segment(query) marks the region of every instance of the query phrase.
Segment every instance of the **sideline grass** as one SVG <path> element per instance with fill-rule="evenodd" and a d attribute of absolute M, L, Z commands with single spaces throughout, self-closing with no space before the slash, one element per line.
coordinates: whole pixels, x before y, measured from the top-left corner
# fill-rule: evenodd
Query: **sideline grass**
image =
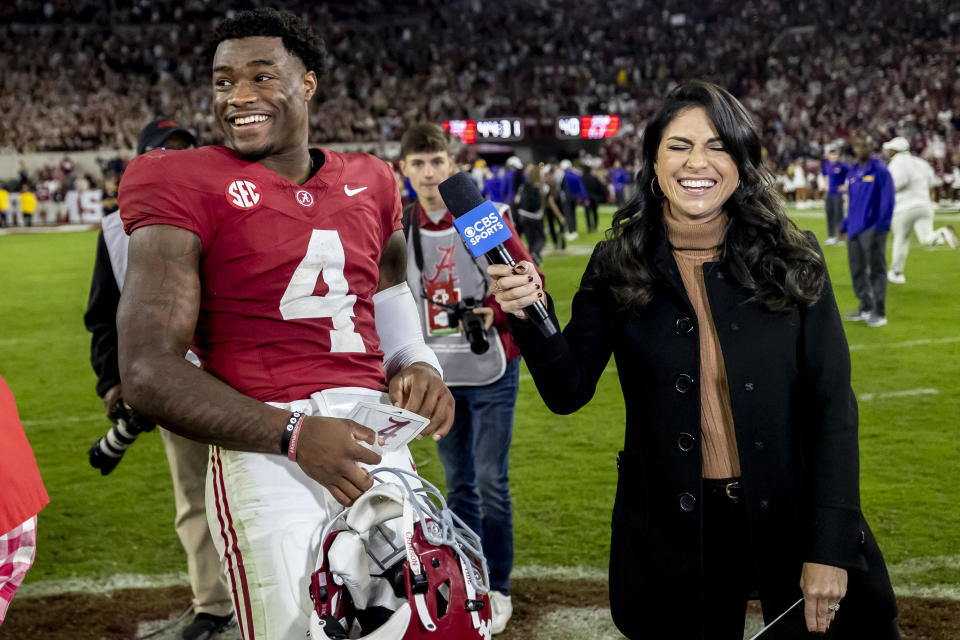
<path fill-rule="evenodd" d="M 102 477 L 86 463 L 86 450 L 107 428 L 88 361 L 89 340 L 82 323 L 95 249 L 95 232 L 0 236 L 0 273 L 5 274 L 0 303 L 0 373 L 12 388 L 53 503 L 40 515 L 38 556 L 26 582 L 77 577 L 100 579 L 116 574 L 169 574 L 184 570 L 183 554 L 172 527 L 173 507 L 170 481 L 159 436 L 143 434 L 111 476 Z M 960 535 L 960 489 L 954 481 L 960 452 L 957 424 L 960 408 L 960 341 L 949 341 L 960 334 L 960 252 L 913 248 L 907 264 L 907 284 L 889 288 L 887 327 L 846 326 L 853 357 L 853 383 L 858 395 L 874 394 L 861 404 L 861 468 L 863 507 L 889 562 L 898 563 L 934 557 L 939 563 L 927 570 L 894 575 L 894 580 L 920 586 L 960 587 L 957 540 Z M 623 439 L 623 402 L 616 375 L 612 371 L 602 378 L 593 402 L 573 416 L 556 416 L 547 412 L 528 377 L 522 379 L 511 460 L 515 515 L 517 565 L 605 567 L 607 559 L 610 514 L 616 478 L 615 459 Z M 564 321 L 588 256 L 582 250 L 575 255 L 548 257 L 545 266 L 548 287 Z M 855 307 L 844 247 L 824 247 L 841 311 Z M 424 476 L 442 486 L 442 469 L 430 442 L 416 444 L 414 454 Z M 808 209 L 797 216 L 798 224 L 823 236 L 823 217 Z M 934 395 L 883 395 L 913 389 L 937 389 Z M 585 248 L 601 238 L 594 233 L 574 243 Z M 601 223 L 610 223 L 610 208 L 601 214 Z"/>

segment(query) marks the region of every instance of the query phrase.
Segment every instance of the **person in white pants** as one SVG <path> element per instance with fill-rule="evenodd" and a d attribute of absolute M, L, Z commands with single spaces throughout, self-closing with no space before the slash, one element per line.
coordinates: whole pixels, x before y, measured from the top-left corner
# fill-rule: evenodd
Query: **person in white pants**
<path fill-rule="evenodd" d="M 888 282 L 899 284 L 905 283 L 904 266 L 909 251 L 911 231 L 915 231 L 921 244 L 927 246 L 946 244 L 953 248 L 958 246 L 957 236 L 952 227 L 946 226 L 933 230 L 934 206 L 930 196 L 935 176 L 932 168 L 924 159 L 911 155 L 908 141 L 902 137 L 896 137 L 883 144 L 883 149 L 892 156 L 888 168 L 893 178 L 896 191 L 892 228 L 894 235 L 891 265 L 887 275 Z"/>

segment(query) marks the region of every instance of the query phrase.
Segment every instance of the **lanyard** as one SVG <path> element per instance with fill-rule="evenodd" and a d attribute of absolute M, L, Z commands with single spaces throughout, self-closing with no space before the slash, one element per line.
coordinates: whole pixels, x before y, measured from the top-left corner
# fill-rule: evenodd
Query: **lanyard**
<path fill-rule="evenodd" d="M 409 219 L 411 242 L 413 246 L 414 258 L 420 277 L 421 298 L 430 301 L 425 292 L 425 287 L 426 279 L 424 271 L 424 259 L 423 255 L 419 221 L 422 207 L 418 200 L 413 205 L 411 210 Z M 480 303 L 486 298 L 489 292 L 487 278 L 480 266 L 475 260 L 470 260 L 479 272 L 483 286 L 483 293 Z M 458 233 L 457 237 L 463 242 Z"/>

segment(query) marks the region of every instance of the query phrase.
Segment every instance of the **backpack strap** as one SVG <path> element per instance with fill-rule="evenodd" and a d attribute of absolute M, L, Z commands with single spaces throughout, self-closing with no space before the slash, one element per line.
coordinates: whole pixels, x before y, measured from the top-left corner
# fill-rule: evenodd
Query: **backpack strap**
<path fill-rule="evenodd" d="M 402 223 L 405 238 L 412 244 L 414 252 L 414 258 L 418 271 L 422 274 L 424 265 L 424 261 L 420 237 L 419 218 L 419 211 L 418 202 L 414 201 L 407 205 L 402 212 Z"/>

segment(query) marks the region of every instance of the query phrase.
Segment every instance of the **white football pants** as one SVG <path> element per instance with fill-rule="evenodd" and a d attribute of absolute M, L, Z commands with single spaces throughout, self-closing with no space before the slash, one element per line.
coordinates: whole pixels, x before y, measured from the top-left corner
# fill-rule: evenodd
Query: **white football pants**
<path fill-rule="evenodd" d="M 920 244 L 926 246 L 933 246 L 938 241 L 938 234 L 933 230 L 934 216 L 934 208 L 932 203 L 896 212 L 893 217 L 891 226 L 894 234 L 890 269 L 898 274 L 903 273 L 910 245 L 912 231 L 916 232 Z"/>
<path fill-rule="evenodd" d="M 231 588 L 239 626 L 244 640 L 299 640 L 307 637 L 313 605 L 309 593 L 309 583 L 322 543 L 320 536 L 325 525 L 343 509 L 323 486 L 307 476 L 296 463 L 281 455 L 236 451 L 210 446 L 211 458 L 207 476 L 206 499 L 208 524 Z M 326 390 L 306 399 L 286 404 L 269 403 L 280 408 L 301 411 L 313 416 L 346 417 L 358 401 L 389 403 L 387 394 L 367 389 L 350 387 Z M 394 452 L 384 452 L 381 465 L 413 471 L 414 466 L 408 449 L 404 447 Z M 402 529 L 400 520 L 385 524 L 391 528 Z"/>

